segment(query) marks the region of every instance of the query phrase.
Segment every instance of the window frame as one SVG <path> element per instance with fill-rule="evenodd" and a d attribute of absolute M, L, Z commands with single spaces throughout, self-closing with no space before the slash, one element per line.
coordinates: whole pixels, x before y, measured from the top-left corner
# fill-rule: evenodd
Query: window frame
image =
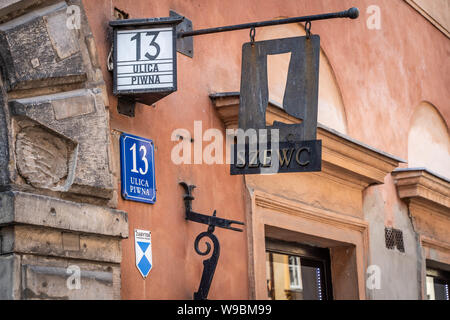
<path fill-rule="evenodd" d="M 333 294 L 331 274 L 331 262 L 329 248 L 321 248 L 295 242 L 289 242 L 271 238 L 266 238 L 265 243 L 265 252 L 273 253 L 277 253 L 300 257 L 300 266 L 318 267 L 320 271 L 321 283 L 321 296 L 322 300 L 333 300 Z M 273 270 L 270 270 L 271 282 L 270 286 L 273 291 L 274 285 L 274 277 Z M 270 254 L 269 262 L 271 267 L 273 261 Z M 273 299 L 273 292 L 272 297 Z"/>
<path fill-rule="evenodd" d="M 449 271 L 445 271 L 440 269 L 428 266 L 426 266 L 426 277 L 432 277 L 433 279 L 433 285 L 436 283 L 447 285 L 447 290 L 450 291 L 450 273 Z M 428 292 L 425 292 L 426 296 L 428 296 Z M 447 300 L 448 301 L 450 300 L 450 296 Z"/>

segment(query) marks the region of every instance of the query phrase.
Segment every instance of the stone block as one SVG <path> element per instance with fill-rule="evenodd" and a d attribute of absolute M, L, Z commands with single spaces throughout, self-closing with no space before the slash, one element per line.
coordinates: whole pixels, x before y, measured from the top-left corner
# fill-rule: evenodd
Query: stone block
<path fill-rule="evenodd" d="M 53 13 L 43 17 L 43 19 L 46 25 L 48 34 L 54 49 L 56 52 L 59 59 L 65 59 L 75 54 L 80 51 L 78 40 L 74 32 L 68 31 L 67 24 L 67 17 L 66 10 L 60 10 Z"/>
<path fill-rule="evenodd" d="M 109 208 L 62 200 L 46 196 L 38 195 L 15 191 L 9 191 L 0 193 L 0 225 L 15 224 L 23 224 L 53 228 L 84 233 L 125 238 L 128 237 L 128 228 L 127 215 L 125 212 Z"/>
<path fill-rule="evenodd" d="M 73 174 L 75 162 L 77 143 L 41 126 L 28 121 L 29 126 L 23 126 L 16 136 L 15 153 L 17 164 L 17 168 L 21 176 L 32 186 L 38 188 L 45 188 L 57 191 L 67 191 L 73 180 Z"/>
<path fill-rule="evenodd" d="M 29 255 L 24 255 L 12 254 L 10 255 L 0 256 L 0 299 L 6 299 L 10 300 L 14 299 L 45 300 L 49 299 L 56 300 L 66 300 L 91 299 L 102 300 L 120 299 L 120 268 L 118 264 L 107 264 L 88 261 L 54 258 Z"/>
<path fill-rule="evenodd" d="M 0 25 L 0 57 L 1 63 L 5 68 L 6 83 L 8 91 L 13 90 L 36 88 L 82 82 L 86 80 L 86 73 L 75 31 L 66 27 L 66 12 L 67 6 L 64 1 L 50 6 L 36 10 Z"/>
<path fill-rule="evenodd" d="M 88 35 L 85 38 L 86 45 L 88 50 L 90 59 L 93 67 L 96 68 L 100 68 L 100 65 L 97 53 L 96 45 L 95 40 L 92 34 Z"/>
<path fill-rule="evenodd" d="M 0 256 L 0 300 L 9 300 L 18 299 L 20 296 L 20 256 L 11 254 L 9 255 L 4 255 Z"/>
<path fill-rule="evenodd" d="M 11 112 L 14 116 L 16 128 L 16 159 L 19 172 L 26 181 L 34 187 L 60 191 L 65 191 L 108 199 L 112 197 L 114 187 L 111 173 L 109 157 L 109 131 L 106 112 L 100 90 L 81 89 L 57 94 L 15 100 L 10 102 Z M 46 172 L 52 172 L 53 176 L 46 175 L 45 182 L 35 182 L 42 181 L 41 176 Z M 33 155 L 40 155 L 35 161 Z M 35 133 L 31 135 L 26 133 Z"/>
<path fill-rule="evenodd" d="M 2 241 L 0 248 L 2 254 L 18 253 L 23 254 L 31 254 L 45 256 L 61 257 L 102 262 L 117 263 L 121 263 L 121 248 L 120 243 L 121 237 L 114 237 L 89 234 L 77 232 L 68 232 L 55 229 L 33 226 L 18 225 L 0 228 L 0 237 Z"/>
<path fill-rule="evenodd" d="M 5 94 L 3 90 L 2 80 L 0 78 L 0 186 L 9 184 L 9 180 L 8 168 L 9 160 L 9 111 L 6 106 L 6 98 Z"/>
<path fill-rule="evenodd" d="M 110 300 L 114 299 L 113 268 L 100 265 L 81 263 L 73 261 L 64 261 L 63 263 L 54 261 L 45 261 L 43 264 L 39 263 L 33 264 L 22 264 L 22 299 L 34 300 L 38 299 L 67 300 L 87 300 L 91 299 L 100 300 Z M 119 288 L 121 284 L 116 284 Z"/>
<path fill-rule="evenodd" d="M 55 116 L 55 120 L 61 120 L 73 117 L 89 114 L 95 112 L 95 96 L 87 91 L 77 91 L 81 94 L 75 94 L 74 96 L 63 99 L 56 99 L 51 102 Z"/>
<path fill-rule="evenodd" d="M 10 14 L 19 12 L 37 3 L 43 1 L 37 0 L 4 0 L 0 1 L 0 17 L 2 17 L 6 16 Z"/>
<path fill-rule="evenodd" d="M 4 300 L 8 300 L 13 299 L 13 294 L 12 290 L 13 286 L 13 280 L 12 276 L 14 273 L 14 265 L 13 254 L 8 256 L 0 256 L 0 299 Z"/>
<path fill-rule="evenodd" d="M 61 235 L 62 249 L 65 251 L 80 251 L 80 236 L 79 234 L 64 232 Z"/>

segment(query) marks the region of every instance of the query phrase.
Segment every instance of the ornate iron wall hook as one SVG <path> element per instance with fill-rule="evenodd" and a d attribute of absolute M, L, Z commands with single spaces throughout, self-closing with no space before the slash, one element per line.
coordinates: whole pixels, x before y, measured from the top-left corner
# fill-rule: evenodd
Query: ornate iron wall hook
<path fill-rule="evenodd" d="M 216 217 L 216 211 L 215 209 L 212 216 L 203 215 L 192 211 L 192 200 L 196 199 L 192 195 L 192 190 L 196 187 L 193 185 L 189 185 L 185 182 L 181 182 L 180 185 L 182 185 L 186 192 L 183 198 L 185 203 L 186 210 L 185 215 L 186 220 L 190 220 L 196 222 L 208 225 L 208 230 L 199 234 L 196 238 L 194 243 L 194 247 L 197 254 L 204 256 L 208 255 L 211 251 L 211 244 L 205 241 L 206 247 L 205 251 L 200 250 L 199 245 L 200 241 L 204 238 L 209 238 L 213 245 L 213 251 L 209 259 L 204 260 L 203 263 L 204 267 L 198 291 L 194 293 L 194 300 L 206 300 L 208 295 L 218 261 L 220 254 L 220 245 L 217 237 L 213 234 L 216 226 L 221 228 L 228 229 L 235 231 L 242 232 L 242 229 L 231 227 L 231 224 L 245 225 L 242 222 L 233 220 L 224 219 Z"/>
<path fill-rule="evenodd" d="M 195 198 L 192 195 L 192 190 L 197 186 L 193 185 L 189 185 L 184 182 L 180 182 L 180 185 L 182 185 L 186 192 L 183 198 L 185 203 L 186 211 L 186 220 L 189 220 L 211 226 L 215 226 L 226 229 L 242 232 L 244 230 L 230 226 L 234 224 L 244 225 L 245 224 L 239 221 L 225 219 L 216 217 L 215 210 L 212 216 L 205 215 L 197 213 L 192 210 L 192 202 Z"/>

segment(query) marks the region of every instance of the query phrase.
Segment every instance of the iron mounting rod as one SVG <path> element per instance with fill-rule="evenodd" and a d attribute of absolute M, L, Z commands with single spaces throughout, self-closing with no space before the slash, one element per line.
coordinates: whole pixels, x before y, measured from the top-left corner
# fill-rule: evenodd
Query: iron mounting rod
<path fill-rule="evenodd" d="M 176 36 L 180 38 L 215 33 L 231 31 L 243 29 L 262 27 L 268 26 L 285 24 L 301 22 L 321 20 L 339 18 L 347 18 L 354 19 L 358 18 L 359 14 L 359 9 L 353 7 L 345 11 L 307 16 L 288 18 L 276 20 L 263 21 L 257 22 L 234 25 L 212 28 L 203 29 L 190 31 L 180 32 Z"/>

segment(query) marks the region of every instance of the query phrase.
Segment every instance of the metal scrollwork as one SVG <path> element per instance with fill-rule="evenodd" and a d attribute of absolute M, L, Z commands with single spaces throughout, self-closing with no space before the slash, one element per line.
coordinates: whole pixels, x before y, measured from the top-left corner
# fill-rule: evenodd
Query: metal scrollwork
<path fill-rule="evenodd" d="M 213 233 L 208 230 L 207 232 L 203 232 L 198 235 L 195 240 L 195 251 L 200 255 L 204 256 L 209 254 L 211 250 L 211 246 L 209 242 L 205 242 L 206 246 L 206 251 L 201 251 L 198 246 L 201 239 L 206 237 L 210 239 L 213 245 L 213 251 L 209 259 L 203 261 L 204 270 L 202 276 L 198 290 L 198 291 L 194 293 L 194 300 L 206 300 L 208 295 L 220 254 L 220 247 L 219 242 L 217 238 Z"/>
<path fill-rule="evenodd" d="M 207 259 L 203 261 L 203 271 L 198 291 L 194 293 L 194 300 L 206 300 L 210 289 L 220 254 L 220 245 L 217 237 L 213 233 L 216 226 L 221 228 L 228 229 L 235 231 L 242 232 L 242 229 L 231 227 L 231 224 L 236 224 L 243 225 L 245 224 L 239 221 L 225 219 L 216 217 L 216 211 L 215 209 L 212 216 L 203 215 L 192 211 L 192 200 L 196 199 L 192 195 L 192 190 L 196 187 L 193 185 L 189 185 L 186 183 L 182 182 L 180 183 L 187 193 L 184 195 L 186 220 L 190 220 L 196 222 L 208 225 L 208 230 L 199 234 L 195 239 L 194 246 L 196 253 L 202 256 L 210 255 L 211 249 L 213 249 L 211 256 Z M 205 250 L 200 250 L 199 245 L 200 241 L 205 238 L 208 238 L 212 243 L 212 248 L 209 242 L 205 242 L 206 248 Z"/>

